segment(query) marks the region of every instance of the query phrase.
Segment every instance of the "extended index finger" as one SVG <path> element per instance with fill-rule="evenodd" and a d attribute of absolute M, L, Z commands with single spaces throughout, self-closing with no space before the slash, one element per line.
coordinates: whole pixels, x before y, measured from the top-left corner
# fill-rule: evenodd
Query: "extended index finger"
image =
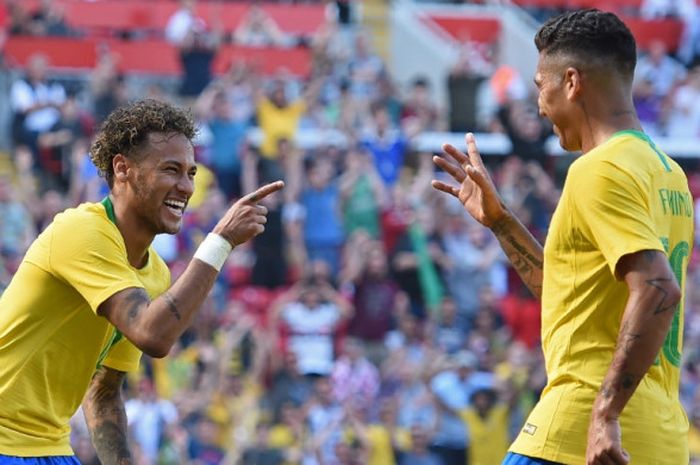
<path fill-rule="evenodd" d="M 255 191 L 245 196 L 242 200 L 246 202 L 252 202 L 254 203 L 259 201 L 271 194 L 282 189 L 284 186 L 284 182 L 280 180 L 265 185 L 259 188 Z"/>

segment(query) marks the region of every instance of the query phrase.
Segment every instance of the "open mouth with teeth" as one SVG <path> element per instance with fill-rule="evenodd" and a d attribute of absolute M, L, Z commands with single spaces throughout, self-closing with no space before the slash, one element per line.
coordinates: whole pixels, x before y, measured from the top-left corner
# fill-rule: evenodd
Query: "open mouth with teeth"
<path fill-rule="evenodd" d="M 170 200 L 165 200 L 164 204 L 171 213 L 180 218 L 183 214 L 186 206 L 186 202 L 182 201 L 175 200 L 169 199 Z"/>

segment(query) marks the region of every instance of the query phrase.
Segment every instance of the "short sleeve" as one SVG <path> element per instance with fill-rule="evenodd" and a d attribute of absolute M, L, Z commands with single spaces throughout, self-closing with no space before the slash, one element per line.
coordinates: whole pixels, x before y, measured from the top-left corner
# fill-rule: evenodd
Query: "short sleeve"
<path fill-rule="evenodd" d="M 127 338 L 120 338 L 122 339 L 111 348 L 102 364 L 104 366 L 123 372 L 132 372 L 138 370 L 142 352 L 134 346 Z"/>
<path fill-rule="evenodd" d="M 611 272 L 616 276 L 616 268 L 620 258 L 625 255 L 645 250 L 657 250 L 664 251 L 662 243 L 656 232 L 649 207 L 648 197 L 635 179 L 631 175 L 612 163 L 598 162 L 583 167 L 572 174 L 578 178 L 572 196 L 582 232 L 601 252 Z"/>
<path fill-rule="evenodd" d="M 109 229 L 115 227 L 106 220 L 102 221 L 99 217 L 88 215 L 82 215 L 54 221 L 49 254 L 49 265 L 52 273 L 75 289 L 86 300 L 93 312 L 97 312 L 99 305 L 118 292 L 131 287 L 144 288 L 136 273 L 129 265 L 125 249 L 117 234 Z"/>

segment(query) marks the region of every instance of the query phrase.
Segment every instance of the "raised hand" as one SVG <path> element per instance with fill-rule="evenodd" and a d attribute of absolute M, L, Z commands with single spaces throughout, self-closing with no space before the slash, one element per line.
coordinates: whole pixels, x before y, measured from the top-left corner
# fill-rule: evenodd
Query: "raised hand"
<path fill-rule="evenodd" d="M 260 234 L 264 231 L 267 220 L 267 207 L 257 204 L 264 198 L 280 190 L 284 187 L 284 181 L 276 181 L 263 186 L 253 192 L 246 195 L 233 204 L 215 227 L 212 232 L 220 235 L 230 242 L 233 247 L 243 243 Z"/>
<path fill-rule="evenodd" d="M 449 174 L 460 185 L 456 186 L 436 180 L 432 180 L 432 186 L 457 198 L 472 217 L 485 226 L 491 228 L 508 214 L 507 210 L 501 200 L 490 176 L 484 165 L 477 148 L 473 133 L 467 133 L 465 137 L 468 155 L 449 144 L 444 144 L 442 148 L 444 153 L 454 160 L 456 164 L 443 157 L 435 156 L 433 160 L 435 164 Z"/>

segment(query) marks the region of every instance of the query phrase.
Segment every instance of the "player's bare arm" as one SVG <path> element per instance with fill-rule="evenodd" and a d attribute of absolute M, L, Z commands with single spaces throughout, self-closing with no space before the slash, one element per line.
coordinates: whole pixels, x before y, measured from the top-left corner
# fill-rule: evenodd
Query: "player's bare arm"
<path fill-rule="evenodd" d="M 129 288 L 117 293 L 106 300 L 98 309 L 98 313 L 106 318 L 142 351 L 153 357 L 164 357 L 183 332 L 188 328 L 194 316 L 214 284 L 218 271 L 211 265 L 197 258 L 191 260 L 184 272 L 167 291 L 152 302 L 142 288 Z M 212 231 L 222 237 L 234 247 L 247 241 L 264 231 L 267 209 L 257 203 L 268 195 L 281 189 L 285 184 L 279 181 L 264 186 L 233 204 Z"/>
<path fill-rule="evenodd" d="M 541 298 L 543 274 L 543 250 L 541 245 L 515 216 L 507 208 L 502 201 L 478 151 L 474 135 L 470 133 L 465 136 L 467 147 L 467 155 L 448 143 L 443 146 L 443 152 L 457 163 L 454 163 L 445 158 L 437 156 L 433 158 L 434 163 L 450 175 L 460 185 L 456 186 L 437 180 L 432 181 L 433 187 L 457 198 L 472 217 L 493 231 L 506 255 L 525 284 L 536 297 Z"/>
<path fill-rule="evenodd" d="M 127 419 L 121 393 L 121 389 L 125 373 L 101 366 L 94 375 L 83 402 L 83 409 L 85 418 L 92 440 L 93 444 L 101 463 L 105 465 L 131 465 L 132 461 L 127 441 Z"/>
<path fill-rule="evenodd" d="M 587 465 L 602 463 L 627 464 L 629 460 L 621 446 L 621 434 L 618 419 L 627 403 L 659 353 L 681 298 L 681 290 L 671 269 L 666 255 L 659 251 L 646 250 L 622 257 L 617 267 L 617 274 L 624 279 L 629 289 L 629 296 L 621 323 L 621 327 L 613 359 L 594 404 L 589 431 L 587 454 Z M 602 457 L 609 458 L 607 463 Z"/>

